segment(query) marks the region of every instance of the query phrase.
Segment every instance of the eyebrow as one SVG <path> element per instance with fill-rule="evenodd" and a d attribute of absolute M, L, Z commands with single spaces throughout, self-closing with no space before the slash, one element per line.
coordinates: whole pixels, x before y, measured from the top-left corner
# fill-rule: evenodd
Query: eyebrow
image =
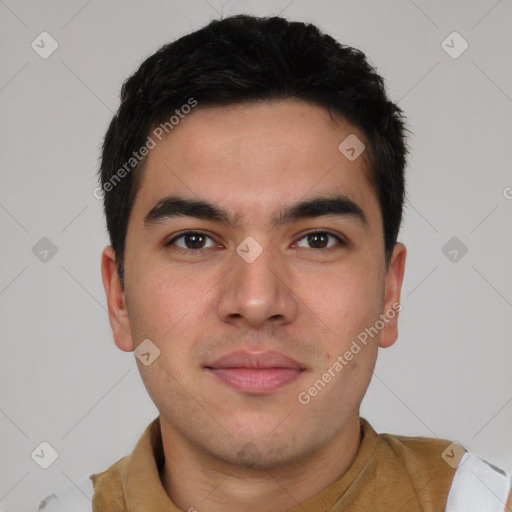
<path fill-rule="evenodd" d="M 356 203 L 344 195 L 322 196 L 299 202 L 286 207 L 275 214 L 272 220 L 274 226 L 292 223 L 304 219 L 325 216 L 334 216 L 356 220 L 366 228 L 370 227 L 368 221 L 361 207 Z M 238 216 L 233 216 L 230 212 L 219 206 L 204 200 L 190 199 L 178 196 L 169 196 L 160 200 L 146 215 L 143 222 L 145 227 L 149 228 L 154 225 L 176 217 L 190 217 L 222 223 L 232 227 L 239 225 Z"/>

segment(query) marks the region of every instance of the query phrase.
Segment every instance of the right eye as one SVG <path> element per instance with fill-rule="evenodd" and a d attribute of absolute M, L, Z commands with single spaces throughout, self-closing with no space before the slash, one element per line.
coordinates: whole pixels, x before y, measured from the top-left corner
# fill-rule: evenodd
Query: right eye
<path fill-rule="evenodd" d="M 216 245 L 212 238 L 205 233 L 198 231 L 185 231 L 172 238 L 172 239 L 165 243 L 165 247 L 170 247 L 174 245 L 179 248 L 179 252 L 188 252 L 186 253 L 196 252 L 213 247 Z M 205 246 L 207 239 L 211 240 L 211 245 Z"/>

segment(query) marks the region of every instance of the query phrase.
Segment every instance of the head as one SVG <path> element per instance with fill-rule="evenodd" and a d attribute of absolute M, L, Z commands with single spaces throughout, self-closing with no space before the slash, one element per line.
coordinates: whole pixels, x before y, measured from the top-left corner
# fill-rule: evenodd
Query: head
<path fill-rule="evenodd" d="M 145 386 L 161 415 L 161 421 L 192 446 L 226 461 L 263 467 L 281 464 L 302 457 L 327 443 L 357 411 L 372 376 L 378 348 L 392 345 L 397 337 L 398 306 L 405 262 L 405 247 L 397 241 L 403 210 L 406 148 L 401 110 L 386 97 L 383 81 L 359 50 L 341 45 L 312 25 L 275 18 L 234 17 L 217 21 L 158 50 L 123 84 L 120 106 L 105 135 L 101 166 L 101 187 L 111 245 L 103 252 L 102 271 L 115 343 L 122 350 L 131 351 L 148 338 L 161 354 L 148 367 L 137 360 Z M 232 388 L 210 371 L 211 364 L 220 357 L 238 349 L 281 352 L 301 364 L 299 377 L 271 392 L 254 393 Z M 294 413 L 279 428 L 284 409 Z M 250 442 L 257 452 L 243 449 Z"/>

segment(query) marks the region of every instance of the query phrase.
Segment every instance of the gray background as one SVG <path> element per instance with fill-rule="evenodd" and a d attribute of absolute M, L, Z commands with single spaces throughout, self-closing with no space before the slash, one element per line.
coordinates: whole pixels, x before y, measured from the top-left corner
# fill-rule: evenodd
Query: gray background
<path fill-rule="evenodd" d="M 489 461 L 512 471 L 512 167 L 512 59 L 511 0 L 450 1 L 402 0 L 388 1 L 224 1 L 26 1 L 0 0 L 1 33 L 1 155 L 0 224 L 1 228 L 0 323 L 2 341 L 0 415 L 1 460 L 0 509 L 4 511 L 36 510 L 40 500 L 52 491 L 73 485 L 91 473 L 102 471 L 130 452 L 146 425 L 158 414 L 140 379 L 133 354 L 119 351 L 112 340 L 100 274 L 100 252 L 108 243 L 100 201 L 93 197 L 101 139 L 117 106 L 121 82 L 163 44 L 207 23 L 210 19 L 241 12 L 265 15 L 281 13 L 291 19 L 312 21 L 342 42 L 362 49 L 385 78 L 391 98 L 405 110 L 412 133 L 405 223 L 399 238 L 408 248 L 398 343 L 381 353 L 362 411 L 377 431 L 452 439 Z M 41 441 L 48 441 L 60 455 L 45 471 L 30 456 Z M 60 45 L 52 55 L 44 60 L 30 46 L 46 30 Z M 457 59 L 447 54 L 441 43 L 456 30 L 470 45 Z M 43 236 L 51 240 L 58 250 L 43 263 L 31 250 Z M 456 236 L 457 262 L 443 246 Z M 445 43 L 459 51 L 461 41 L 452 38 Z M 461 258 L 461 242 L 469 249 Z"/>

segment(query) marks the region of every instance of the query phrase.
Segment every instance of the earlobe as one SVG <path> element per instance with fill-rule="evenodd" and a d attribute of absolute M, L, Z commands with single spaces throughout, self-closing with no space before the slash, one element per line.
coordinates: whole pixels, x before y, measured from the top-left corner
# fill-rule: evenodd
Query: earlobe
<path fill-rule="evenodd" d="M 108 246 L 103 250 L 101 262 L 101 270 L 102 278 L 107 300 L 108 308 L 109 320 L 115 342 L 119 349 L 127 352 L 135 350 L 131 334 L 128 313 L 126 306 L 125 293 L 121 285 L 117 270 L 115 252 L 111 246 Z"/>
<path fill-rule="evenodd" d="M 398 337 L 398 322 L 399 312 L 402 308 L 400 301 L 401 290 L 405 269 L 406 255 L 407 251 L 404 244 L 397 242 L 394 248 L 388 270 L 385 279 L 385 296 L 382 314 L 384 315 L 385 326 L 382 331 L 378 347 L 387 348 L 394 344 Z"/>

